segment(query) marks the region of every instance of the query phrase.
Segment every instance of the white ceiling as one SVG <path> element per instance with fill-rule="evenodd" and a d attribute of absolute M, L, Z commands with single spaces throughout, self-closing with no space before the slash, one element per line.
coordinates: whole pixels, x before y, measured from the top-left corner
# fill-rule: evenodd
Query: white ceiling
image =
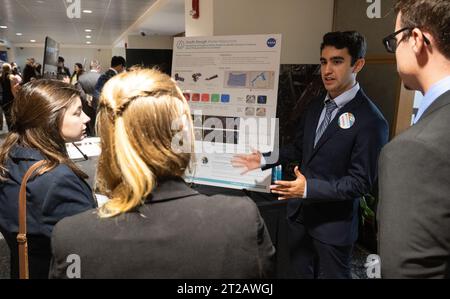
<path fill-rule="evenodd" d="M 4 0 L 0 0 L 0 26 L 8 26 L 7 30 L 0 28 L 0 38 L 14 44 L 28 44 L 32 38 L 38 44 L 44 43 L 45 37 L 49 36 L 61 44 L 80 45 L 85 45 L 88 40 L 94 45 L 111 46 L 120 37 L 125 34 L 129 35 L 138 34 L 142 31 L 149 35 L 153 34 L 164 35 L 174 35 L 184 32 L 185 21 L 184 16 L 184 0 Z M 67 15 L 67 8 L 75 1 L 79 1 L 82 10 L 92 10 L 92 14 L 81 13 L 81 18 L 74 18 L 70 19 Z M 92 29 L 92 33 L 86 33 L 84 29 Z M 87 39 L 85 35 L 90 35 L 92 39 Z M 16 36 L 19 31 L 23 36 Z"/>

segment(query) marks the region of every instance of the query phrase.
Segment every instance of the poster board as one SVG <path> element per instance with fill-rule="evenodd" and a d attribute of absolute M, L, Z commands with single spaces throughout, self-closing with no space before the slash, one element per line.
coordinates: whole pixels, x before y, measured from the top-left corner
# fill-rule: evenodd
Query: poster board
<path fill-rule="evenodd" d="M 242 169 L 232 168 L 231 158 L 237 153 L 250 153 L 253 148 L 265 153 L 278 148 L 276 112 L 281 50 L 281 34 L 264 35 L 197 37 L 182 37 L 174 39 L 172 70 L 172 76 L 182 90 L 190 106 L 194 125 L 195 139 L 195 164 L 193 170 L 186 173 L 186 180 L 193 183 L 238 189 L 244 189 L 263 192 L 268 192 L 271 179 L 271 170 L 261 171 L 260 169 L 241 175 Z"/>

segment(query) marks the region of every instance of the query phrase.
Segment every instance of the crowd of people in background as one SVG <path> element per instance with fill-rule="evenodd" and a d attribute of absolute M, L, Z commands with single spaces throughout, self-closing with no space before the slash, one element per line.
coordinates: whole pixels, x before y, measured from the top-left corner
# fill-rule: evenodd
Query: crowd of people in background
<path fill-rule="evenodd" d="M 73 72 L 66 66 L 64 57 L 59 56 L 57 65 L 56 78 L 69 84 L 78 90 L 82 101 L 82 109 L 90 118 L 87 129 L 87 136 L 96 136 L 95 129 L 96 112 L 99 96 L 104 84 L 111 78 L 126 69 L 126 62 L 124 58 L 120 56 L 113 56 L 111 62 L 111 68 L 102 74 L 102 69 L 98 60 L 92 60 L 89 64 L 89 70 L 86 71 L 84 65 L 79 62 L 75 63 L 73 67 Z M 28 83 L 43 78 L 42 65 L 31 57 L 26 59 L 26 63 L 22 72 L 20 68 L 15 62 L 1 64 L 0 77 L 0 102 L 2 111 L 5 117 L 8 130 L 10 130 L 11 116 L 10 112 L 14 97 L 15 90 Z M 3 130 L 3 114 L 0 118 L 0 130 Z"/>

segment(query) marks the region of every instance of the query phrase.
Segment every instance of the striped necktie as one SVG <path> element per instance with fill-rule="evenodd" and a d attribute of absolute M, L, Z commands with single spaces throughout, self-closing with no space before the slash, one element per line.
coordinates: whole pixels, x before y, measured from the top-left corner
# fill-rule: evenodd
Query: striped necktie
<path fill-rule="evenodd" d="M 325 116 L 317 130 L 314 145 L 315 148 L 317 144 L 324 132 L 328 126 L 332 119 L 331 118 L 333 111 L 338 108 L 334 100 L 329 100 L 325 102 L 325 107 L 326 109 Z"/>

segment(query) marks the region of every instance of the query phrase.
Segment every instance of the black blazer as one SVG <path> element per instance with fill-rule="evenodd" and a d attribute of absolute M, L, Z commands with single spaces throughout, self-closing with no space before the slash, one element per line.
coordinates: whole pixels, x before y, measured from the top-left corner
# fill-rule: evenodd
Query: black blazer
<path fill-rule="evenodd" d="M 71 169 L 62 164 L 50 171 L 27 182 L 27 231 L 29 239 L 29 265 L 31 278 L 45 278 L 48 274 L 50 258 L 50 238 L 54 225 L 61 219 L 96 207 L 96 203 L 89 185 L 73 173 Z M 12 278 L 16 278 L 18 273 L 18 261 L 16 237 L 18 230 L 18 199 L 21 182 L 24 175 L 31 165 L 45 158 L 38 150 L 19 146 L 14 146 L 11 151 L 6 166 L 10 178 L 0 183 L 0 232 L 4 235 L 11 252 L 11 270 Z"/>
<path fill-rule="evenodd" d="M 377 178 L 377 161 L 381 148 L 388 142 L 388 124 L 378 108 L 372 103 L 361 89 L 352 100 L 339 110 L 314 148 L 315 133 L 324 104 L 322 98 L 315 99 L 300 121 L 297 135 L 293 144 L 281 149 L 277 163 L 267 165 L 265 169 L 281 163 L 292 161 L 301 161 L 300 169 L 307 179 L 307 199 L 301 200 L 296 199 L 288 202 L 288 217 L 305 225 L 309 234 L 319 241 L 329 244 L 342 246 L 354 243 L 358 237 L 359 198 L 371 190 Z M 354 125 L 348 129 L 344 129 L 339 126 L 339 117 L 346 112 L 353 114 L 355 121 Z"/>
<path fill-rule="evenodd" d="M 81 278 L 260 278 L 272 276 L 273 267 L 274 248 L 264 223 L 254 202 L 246 197 L 215 196 L 209 197 L 202 195 L 188 187 L 182 180 L 170 180 L 162 183 L 154 190 L 145 203 L 134 211 L 112 218 L 101 219 L 93 210 L 71 217 L 66 218 L 57 224 L 53 233 L 52 242 L 53 257 L 50 274 L 50 278 L 67 278 L 66 273 L 68 266 L 67 257 L 72 254 L 78 254 L 81 262 Z"/>
<path fill-rule="evenodd" d="M 100 99 L 100 96 L 103 88 L 107 81 L 117 74 L 114 70 L 110 69 L 106 71 L 106 72 L 99 76 L 99 77 L 95 85 L 95 88 L 93 96 L 94 98 L 94 108 L 97 109 L 98 100 Z"/>

